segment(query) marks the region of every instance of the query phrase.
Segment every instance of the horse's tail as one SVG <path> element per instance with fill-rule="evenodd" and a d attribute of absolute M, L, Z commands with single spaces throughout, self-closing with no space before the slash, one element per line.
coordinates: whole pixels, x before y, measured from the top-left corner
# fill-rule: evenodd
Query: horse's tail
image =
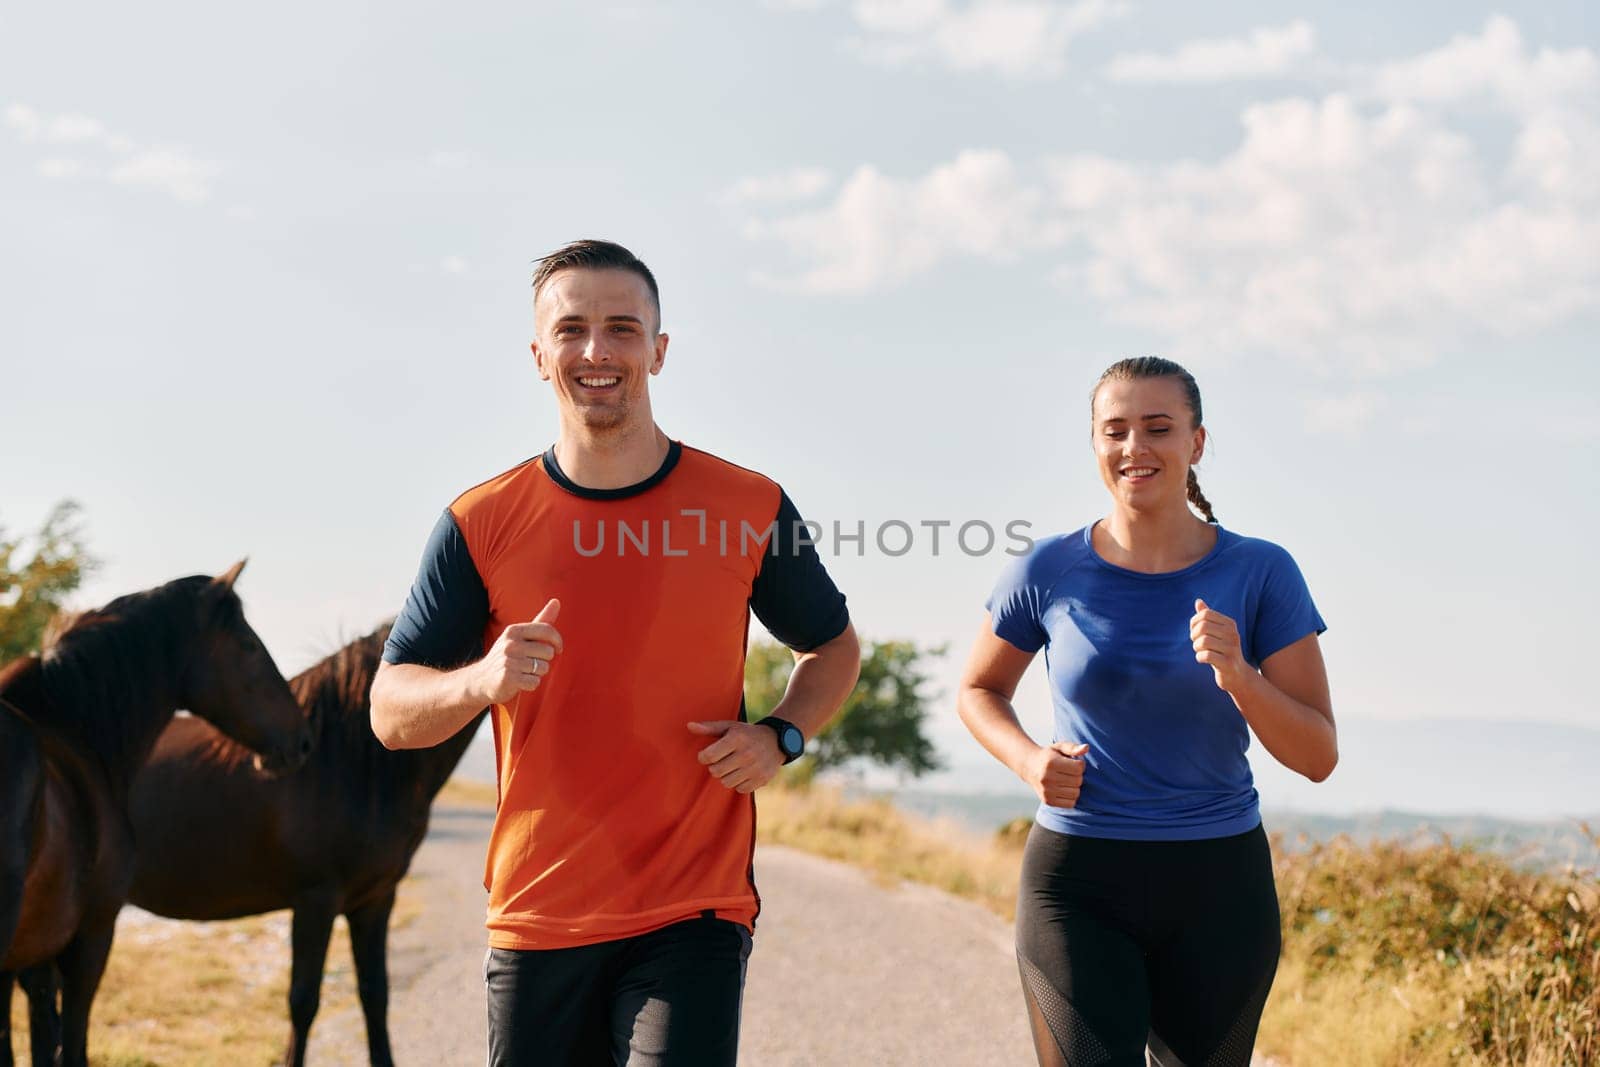
<path fill-rule="evenodd" d="M 43 792 L 44 772 L 41 750 L 33 730 L 18 718 L 0 715 L 0 966 L 4 962 L 14 938 L 21 911 L 23 890 Z"/>

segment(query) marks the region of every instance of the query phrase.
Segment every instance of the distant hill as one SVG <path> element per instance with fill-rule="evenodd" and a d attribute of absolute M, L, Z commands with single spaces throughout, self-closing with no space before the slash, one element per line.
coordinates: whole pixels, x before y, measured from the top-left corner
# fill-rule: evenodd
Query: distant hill
<path fill-rule="evenodd" d="M 1529 866 L 1548 868 L 1570 864 L 1583 869 L 1600 870 L 1600 848 L 1597 839 L 1586 834 L 1580 820 L 1519 821 L 1477 816 L 1433 815 L 1401 811 L 1382 811 L 1354 816 L 1336 816 L 1300 813 L 1267 813 L 1264 822 L 1292 846 L 1296 838 L 1320 843 L 1343 833 L 1358 841 L 1397 839 L 1436 842 L 1445 837 L 1457 846 L 1468 845 L 1497 853 Z M 1587 820 L 1588 830 L 1600 835 L 1600 818 Z"/>
<path fill-rule="evenodd" d="M 1481 815 L 1496 819 L 1531 820 L 1600 815 L 1600 730 L 1563 724 L 1435 718 L 1391 721 L 1347 716 L 1339 720 L 1341 763 L 1327 783 L 1314 784 L 1284 769 L 1254 743 L 1250 754 L 1266 810 L 1345 814 L 1391 810 L 1456 815 Z"/>
<path fill-rule="evenodd" d="M 1542 722 L 1489 721 L 1445 718 L 1394 720 L 1366 718 L 1346 713 L 1339 718 L 1341 761 L 1333 776 L 1325 783 L 1312 783 L 1281 767 L 1258 743 L 1251 743 L 1250 757 L 1265 810 L 1345 814 L 1394 810 L 1526 820 L 1555 819 L 1575 815 L 1600 815 L 1600 729 Z M 873 788 L 999 794 L 1017 793 L 1026 798 L 1027 790 L 956 725 L 940 724 L 936 739 L 950 769 L 916 782 L 900 782 L 888 775 L 863 772 L 862 781 Z"/>
<path fill-rule="evenodd" d="M 1600 847 L 1583 832 L 1578 819 L 1527 821 L 1477 816 L 1445 815 L 1392 810 L 1346 815 L 1265 810 L 1263 823 L 1292 849 L 1298 843 L 1321 843 L 1343 834 L 1361 842 L 1384 838 L 1436 842 L 1447 836 L 1453 844 L 1479 847 L 1532 866 L 1551 867 L 1572 863 L 1581 868 L 1600 869 Z M 930 819 L 946 819 L 979 833 L 989 833 L 1014 818 L 1032 816 L 1037 806 L 1027 794 L 966 794 L 904 789 L 884 792 L 862 790 L 853 792 L 886 796 L 897 807 Z M 1589 821 L 1590 828 L 1600 834 L 1600 816 Z"/>

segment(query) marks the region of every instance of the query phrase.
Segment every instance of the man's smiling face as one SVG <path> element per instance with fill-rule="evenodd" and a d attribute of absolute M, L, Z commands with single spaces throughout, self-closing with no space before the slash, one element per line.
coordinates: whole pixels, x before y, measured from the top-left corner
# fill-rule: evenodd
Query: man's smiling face
<path fill-rule="evenodd" d="M 570 268 L 552 275 L 535 295 L 535 339 L 532 348 L 541 378 L 552 383 L 564 423 L 593 431 L 626 433 L 653 425 L 647 385 L 649 375 L 660 373 L 669 337 L 659 332 L 658 310 L 645 280 L 629 270 Z"/>

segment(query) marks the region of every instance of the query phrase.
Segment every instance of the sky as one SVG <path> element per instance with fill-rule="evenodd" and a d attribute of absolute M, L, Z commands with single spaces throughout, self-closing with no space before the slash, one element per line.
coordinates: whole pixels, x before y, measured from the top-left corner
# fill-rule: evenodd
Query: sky
<path fill-rule="evenodd" d="M 955 789 L 1009 784 L 956 722 L 950 695 L 1004 552 L 967 556 L 950 542 L 961 523 L 1026 521 L 1035 536 L 1082 527 L 1108 506 L 1088 445 L 1088 394 L 1101 369 L 1128 354 L 1178 358 L 1198 376 L 1211 441 L 1200 479 L 1224 526 L 1289 548 L 1330 627 L 1323 640 L 1338 716 L 1360 728 L 1429 721 L 1600 728 L 1589 663 L 1600 575 L 1591 555 L 1599 509 L 1600 366 L 1593 358 L 1600 282 L 1600 40 L 1586 4 L 1190 4 L 1105 0 L 774 0 L 745 4 L 281 4 L 11 5 L 0 19 L 0 526 L 33 530 L 59 499 L 78 500 L 99 569 L 78 606 L 250 557 L 239 587 L 250 617 L 288 674 L 399 610 L 433 519 L 458 492 L 548 447 L 555 408 L 529 357 L 531 261 L 571 238 L 608 237 L 634 249 L 659 276 L 670 357 L 651 390 L 659 424 L 672 436 L 773 476 L 825 531 L 823 553 L 863 636 L 949 646 L 932 670 L 931 729 Z M 1345 755 L 1333 806 L 1399 802 L 1406 770 L 1381 741 Z M 1049 729 L 1042 668 L 1034 667 L 1017 698 L 1025 725 Z M 913 528 L 912 550 L 893 556 L 872 535 L 895 519 Z M 829 543 L 833 523 L 868 532 L 864 548 Z"/>

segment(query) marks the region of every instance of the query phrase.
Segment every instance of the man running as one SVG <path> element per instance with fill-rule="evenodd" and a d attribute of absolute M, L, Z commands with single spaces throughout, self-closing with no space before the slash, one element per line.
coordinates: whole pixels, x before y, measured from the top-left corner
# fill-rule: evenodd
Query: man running
<path fill-rule="evenodd" d="M 581 240 L 542 258 L 533 278 L 536 367 L 556 395 L 560 435 L 550 450 L 461 494 L 440 517 L 372 688 L 372 729 L 388 748 L 424 748 L 446 740 L 491 704 L 499 800 L 487 858 L 489 952 L 486 962 L 490 1064 L 734 1064 L 741 994 L 759 898 L 753 881 L 754 793 L 832 717 L 856 682 L 860 650 L 845 606 L 785 492 L 761 475 L 668 438 L 654 422 L 648 386 L 668 352 L 655 278 L 631 252 L 613 243 Z M 741 698 L 749 611 L 796 655 L 785 698 L 759 725 L 746 722 Z"/>

